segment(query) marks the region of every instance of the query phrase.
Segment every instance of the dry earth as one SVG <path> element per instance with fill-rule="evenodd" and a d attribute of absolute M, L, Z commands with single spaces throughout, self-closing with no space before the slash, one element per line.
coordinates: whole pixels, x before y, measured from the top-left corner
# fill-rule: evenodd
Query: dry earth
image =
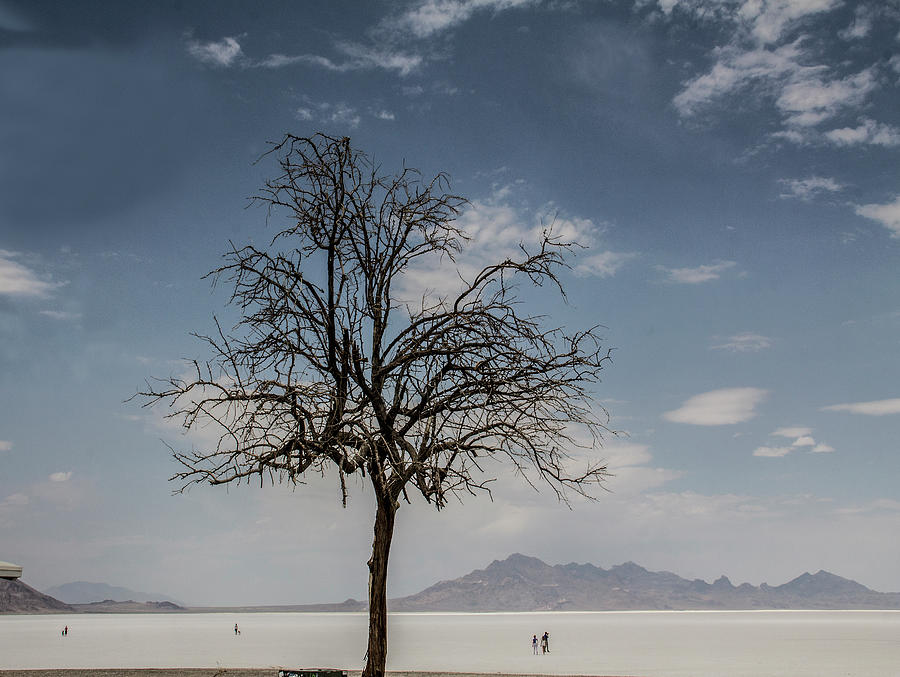
<path fill-rule="evenodd" d="M 0 677 L 277 677 L 278 668 L 252 669 L 231 668 L 227 669 L 205 668 L 164 668 L 156 669 L 144 668 L 142 669 L 63 670 L 0 670 Z M 510 675 L 498 672 L 486 673 L 464 672 L 388 672 L 387 677 L 549 677 L 545 675 Z M 360 677 L 359 671 L 347 671 L 347 677 Z M 553 675 L 553 677 L 568 677 L 565 675 Z"/>

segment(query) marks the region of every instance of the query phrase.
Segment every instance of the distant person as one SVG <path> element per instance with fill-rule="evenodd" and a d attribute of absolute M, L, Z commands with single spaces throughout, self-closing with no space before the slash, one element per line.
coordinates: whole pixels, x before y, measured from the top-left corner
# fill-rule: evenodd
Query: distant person
<path fill-rule="evenodd" d="M 542 635 L 541 642 L 542 653 L 550 653 L 549 644 L 549 633 L 545 631 L 546 632 Z"/>
<path fill-rule="evenodd" d="M 533 635 L 532 642 L 533 649 L 533 653 L 534 655 L 538 655 L 538 639 L 536 635 Z"/>
<path fill-rule="evenodd" d="M 63 630 L 62 632 L 63 636 L 67 636 L 68 632 L 68 626 L 66 625 Z"/>
<path fill-rule="evenodd" d="M 234 630 L 234 634 L 236 635 L 240 635 L 240 631 L 237 623 L 235 623 Z"/>

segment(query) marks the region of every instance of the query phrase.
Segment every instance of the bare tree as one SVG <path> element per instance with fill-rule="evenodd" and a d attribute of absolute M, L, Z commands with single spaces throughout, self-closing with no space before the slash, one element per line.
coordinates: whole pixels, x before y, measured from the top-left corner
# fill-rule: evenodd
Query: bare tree
<path fill-rule="evenodd" d="M 523 313 L 514 284 L 553 285 L 563 294 L 558 273 L 572 244 L 559 241 L 549 231 L 532 251 L 520 244 L 520 256 L 496 262 L 460 283 L 459 292 L 435 299 L 425 294 L 414 304 L 399 297 L 404 275 L 417 266 L 455 259 L 468 239 L 454 222 L 466 201 L 450 193 L 446 175 L 427 180 L 410 168 L 385 176 L 368 156 L 351 148 L 349 139 L 316 135 L 308 139 L 288 135 L 265 155 L 276 158 L 280 172 L 252 199 L 288 219 L 266 248 L 232 246 L 222 266 L 208 275 L 233 287 L 231 301 L 242 315 L 234 329 L 200 337 L 213 352 L 209 361 L 193 362 L 190 377 L 166 379 L 148 386 L 145 406 L 164 401 L 186 430 L 212 422 L 221 432 L 217 447 L 173 454 L 184 469 L 174 476 L 182 490 L 195 483 L 218 485 L 252 480 L 299 483 L 307 473 L 336 472 L 345 506 L 348 476 L 357 474 L 371 485 L 377 505 L 369 570 L 369 637 L 364 677 L 383 676 L 387 649 L 387 569 L 396 511 L 412 490 L 440 510 L 451 496 L 489 491 L 481 461 L 492 458 L 507 459 L 529 482 L 546 484 L 564 501 L 570 491 L 590 497 L 606 475 L 605 465 L 587 463 L 576 472 L 570 452 L 582 439 L 594 448 L 605 428 L 589 392 L 609 356 L 594 328 L 574 333 L 546 327 L 546 319 Z"/>

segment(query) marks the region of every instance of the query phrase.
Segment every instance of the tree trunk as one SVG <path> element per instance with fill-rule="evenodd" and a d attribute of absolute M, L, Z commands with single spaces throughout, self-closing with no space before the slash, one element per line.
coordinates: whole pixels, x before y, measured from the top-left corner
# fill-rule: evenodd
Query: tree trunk
<path fill-rule="evenodd" d="M 367 657 L 366 664 L 361 677 L 384 677 L 387 653 L 387 597 L 386 588 L 388 563 L 397 506 L 395 500 L 389 496 L 378 496 L 374 532 L 372 556 L 368 562 L 369 572 L 369 627 Z"/>

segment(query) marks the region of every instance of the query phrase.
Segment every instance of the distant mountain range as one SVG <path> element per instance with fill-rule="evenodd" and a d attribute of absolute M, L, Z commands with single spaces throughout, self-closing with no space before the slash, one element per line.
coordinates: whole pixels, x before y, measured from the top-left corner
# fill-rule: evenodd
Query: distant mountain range
<path fill-rule="evenodd" d="M 670 572 L 652 572 L 632 562 L 605 569 L 589 564 L 548 565 L 539 559 L 514 553 L 506 559 L 452 580 L 439 582 L 414 595 L 390 600 L 389 607 L 391 611 L 453 611 L 476 612 L 498 611 L 635 610 L 846 609 L 900 609 L 900 593 L 876 592 L 854 581 L 823 571 L 813 574 L 805 573 L 782 585 L 771 586 L 764 583 L 757 587 L 746 583 L 735 587 L 724 575 L 711 584 L 699 579 L 689 580 Z M 165 595 L 150 595 L 99 584 L 69 584 L 93 587 L 104 598 L 87 603 L 69 604 L 39 592 L 19 581 L 0 580 L 0 613 L 65 613 L 243 611 L 364 611 L 366 603 L 350 599 L 340 603 L 305 605 L 185 608 L 172 602 Z M 73 589 L 59 585 L 69 600 Z M 108 591 L 127 591 L 110 596 Z"/>
<path fill-rule="evenodd" d="M 486 569 L 474 571 L 460 578 L 440 582 L 417 594 L 391 601 L 390 608 L 396 611 L 469 611 L 607 610 L 792 609 L 900 609 L 900 593 L 879 593 L 851 580 L 823 571 L 813 574 L 806 573 L 785 584 L 773 587 L 764 583 L 758 587 L 745 583 L 735 587 L 724 575 L 711 584 L 699 579 L 689 580 L 669 572 L 652 572 L 632 562 L 605 569 L 588 564 L 549 565 L 538 559 L 515 553 L 503 561 L 494 561 Z"/>
<path fill-rule="evenodd" d="M 68 604 L 87 604 L 106 601 L 123 602 L 169 602 L 183 606 L 180 602 L 168 596 L 158 593 L 149 593 L 132 590 L 128 588 L 100 583 L 77 581 L 45 589 L 45 593 Z"/>

